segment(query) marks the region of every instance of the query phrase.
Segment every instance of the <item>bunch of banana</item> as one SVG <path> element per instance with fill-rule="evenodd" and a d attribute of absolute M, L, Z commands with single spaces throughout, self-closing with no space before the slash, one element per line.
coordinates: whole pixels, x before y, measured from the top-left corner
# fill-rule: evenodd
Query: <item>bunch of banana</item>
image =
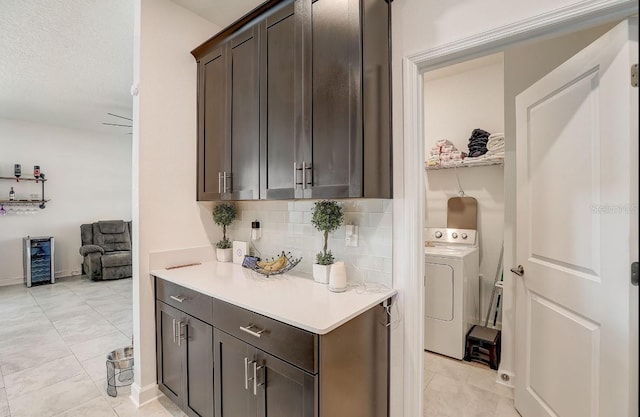
<path fill-rule="evenodd" d="M 263 261 L 259 261 L 255 264 L 265 272 L 276 272 L 282 269 L 286 266 L 287 262 L 287 257 L 286 259 L 285 255 L 283 251 L 282 254 L 276 259 L 270 262 Z"/>

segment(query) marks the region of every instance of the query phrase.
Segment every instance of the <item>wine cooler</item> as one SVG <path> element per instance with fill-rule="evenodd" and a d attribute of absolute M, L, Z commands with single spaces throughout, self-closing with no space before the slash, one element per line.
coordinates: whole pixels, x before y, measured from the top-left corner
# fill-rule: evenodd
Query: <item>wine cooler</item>
<path fill-rule="evenodd" d="M 35 285 L 46 284 L 55 282 L 54 271 L 54 237 L 28 237 L 23 238 L 24 281 L 27 287 Z"/>

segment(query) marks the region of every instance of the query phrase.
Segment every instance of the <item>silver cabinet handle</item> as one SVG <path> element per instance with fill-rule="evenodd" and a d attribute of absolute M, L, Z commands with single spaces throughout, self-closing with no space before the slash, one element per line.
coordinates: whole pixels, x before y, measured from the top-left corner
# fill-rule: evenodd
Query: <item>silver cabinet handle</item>
<path fill-rule="evenodd" d="M 227 173 L 225 172 L 223 172 L 223 192 L 226 193 L 227 193 Z"/>
<path fill-rule="evenodd" d="M 294 187 L 294 191 L 298 185 L 301 185 L 303 189 L 304 187 L 304 161 L 303 163 L 303 167 L 301 168 L 298 167 L 297 162 L 294 162 L 294 181 L 293 179 Z M 298 182 L 298 171 L 301 171 L 302 182 Z"/>
<path fill-rule="evenodd" d="M 220 171 L 218 174 L 219 185 L 218 190 L 219 194 L 222 194 L 222 174 Z"/>
<path fill-rule="evenodd" d="M 182 303 L 185 299 L 185 297 L 183 296 L 175 296 L 171 295 L 170 298 L 175 301 Z"/>
<path fill-rule="evenodd" d="M 260 338 L 261 334 L 265 332 L 265 329 L 260 330 L 256 331 L 250 330 L 254 328 L 258 329 L 252 324 L 249 325 L 245 327 L 241 326 L 240 325 L 239 329 L 255 337 Z"/>
<path fill-rule="evenodd" d="M 306 163 L 307 162 L 303 161 L 302 166 L 302 189 L 305 189 L 306 187 Z"/>
<path fill-rule="evenodd" d="M 521 277 L 524 275 L 524 269 L 522 265 L 518 265 L 516 268 L 511 268 L 511 272 Z"/>
<path fill-rule="evenodd" d="M 245 379 L 244 377 L 245 383 L 245 390 L 248 390 L 249 388 L 248 383 L 249 379 L 248 374 L 248 369 L 249 361 L 247 357 L 245 357 L 244 360 L 244 373 Z"/>
<path fill-rule="evenodd" d="M 311 164 L 307 165 L 305 161 L 303 161 L 303 169 L 302 167 L 303 174 L 302 179 L 303 185 L 303 189 L 307 189 L 307 185 L 313 185 L 313 181 L 308 181 L 307 178 L 307 170 L 311 170 L 312 169 L 312 165 Z M 310 177 L 312 173 L 313 172 L 310 172 Z"/>
<path fill-rule="evenodd" d="M 177 324 L 178 329 L 177 334 L 177 342 L 178 346 L 182 346 L 181 342 L 183 339 L 183 333 L 182 331 L 183 327 L 186 327 L 186 324 L 180 321 L 178 321 Z"/>
<path fill-rule="evenodd" d="M 257 396 L 257 387 L 263 385 L 263 383 L 258 384 L 257 379 L 258 381 L 258 378 L 257 371 L 263 368 L 262 366 L 258 366 L 256 361 L 253 361 L 253 392 L 254 396 Z"/>
<path fill-rule="evenodd" d="M 176 334 L 177 336 L 176 329 L 176 320 L 174 319 L 172 319 L 173 337 L 173 342 L 176 343 L 177 343 Z"/>
<path fill-rule="evenodd" d="M 257 396 L 258 394 L 258 387 L 260 387 L 264 384 L 262 382 L 258 384 L 258 371 L 263 368 L 262 366 L 258 366 L 258 362 L 257 361 L 253 361 L 253 395 Z"/>

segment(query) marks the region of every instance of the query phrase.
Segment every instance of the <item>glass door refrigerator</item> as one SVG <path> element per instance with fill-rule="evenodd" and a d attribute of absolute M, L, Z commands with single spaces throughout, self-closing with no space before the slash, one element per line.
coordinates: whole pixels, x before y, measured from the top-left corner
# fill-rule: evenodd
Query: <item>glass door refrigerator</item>
<path fill-rule="evenodd" d="M 23 238 L 23 253 L 24 275 L 24 281 L 27 287 L 55 282 L 54 271 L 54 237 L 28 237 Z"/>

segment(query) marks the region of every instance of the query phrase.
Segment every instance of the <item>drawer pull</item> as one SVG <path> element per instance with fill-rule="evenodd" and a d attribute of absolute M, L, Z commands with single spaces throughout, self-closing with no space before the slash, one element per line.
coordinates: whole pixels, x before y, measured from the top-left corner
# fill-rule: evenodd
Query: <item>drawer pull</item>
<path fill-rule="evenodd" d="M 175 301 L 182 303 L 185 299 L 185 297 L 183 296 L 175 296 L 171 295 L 170 298 Z"/>
<path fill-rule="evenodd" d="M 260 330 L 256 331 L 251 330 L 252 328 L 257 329 L 253 324 L 251 324 L 245 327 L 241 326 L 240 325 L 239 329 L 255 337 L 260 338 L 262 333 L 265 332 L 265 329 Z"/>

